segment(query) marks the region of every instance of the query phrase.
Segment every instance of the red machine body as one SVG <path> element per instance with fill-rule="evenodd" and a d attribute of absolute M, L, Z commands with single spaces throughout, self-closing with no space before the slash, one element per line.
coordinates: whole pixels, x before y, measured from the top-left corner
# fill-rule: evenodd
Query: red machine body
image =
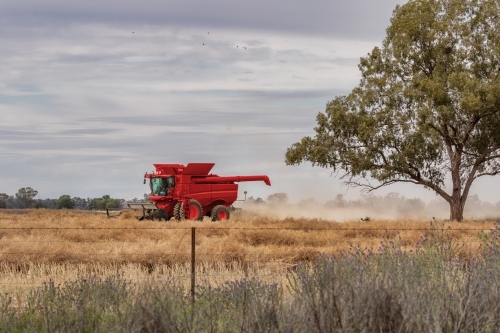
<path fill-rule="evenodd" d="M 205 216 L 209 216 L 215 221 L 229 218 L 229 207 L 237 200 L 238 192 L 238 182 L 255 181 L 264 181 L 268 186 L 272 185 L 267 175 L 239 176 L 220 176 L 210 173 L 215 163 L 190 163 L 185 166 L 181 164 L 154 164 L 156 170 L 152 173 L 145 173 L 144 178 L 149 180 L 151 191 L 150 197 L 157 207 L 158 211 L 154 213 L 153 217 L 169 219 L 174 216 L 177 220 L 185 218 L 195 220 L 201 220 Z"/>

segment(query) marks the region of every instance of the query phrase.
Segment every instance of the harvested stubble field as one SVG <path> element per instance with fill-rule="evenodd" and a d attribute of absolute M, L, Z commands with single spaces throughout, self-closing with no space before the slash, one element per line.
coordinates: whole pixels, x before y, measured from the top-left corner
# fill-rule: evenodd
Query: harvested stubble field
<path fill-rule="evenodd" d="M 320 254 L 337 254 L 354 246 L 376 250 L 382 241 L 395 241 L 412 250 L 423 235 L 429 232 L 431 221 L 399 220 L 388 220 L 337 222 L 316 219 L 294 218 L 281 219 L 263 216 L 255 212 L 236 212 L 229 221 L 213 222 L 206 219 L 202 222 L 183 221 L 179 222 L 137 221 L 134 212 L 128 211 L 118 217 L 109 219 L 104 215 L 78 211 L 33 210 L 28 212 L 0 212 L 0 262 L 7 263 L 34 262 L 38 263 L 107 264 L 128 264 L 133 263 L 146 265 L 183 263 L 190 260 L 191 246 L 191 228 L 196 226 L 196 251 L 197 261 L 212 261 L 225 262 L 242 261 L 259 262 L 282 261 L 291 263 L 314 260 Z M 494 228 L 494 221 L 434 222 L 434 228 L 453 238 L 461 246 L 458 252 L 463 257 L 475 256 L 481 243 L 479 234 Z"/>
<path fill-rule="evenodd" d="M 113 219 L 86 211 L 0 211 L 0 331 L 31 332 L 37 331 L 58 332 L 82 331 L 105 332 L 237 332 L 363 332 L 382 331 L 420 332 L 425 331 L 460 332 L 498 332 L 500 327 L 498 282 L 500 278 L 500 231 L 492 221 L 447 222 L 433 221 L 390 220 L 339 222 L 307 219 L 283 219 L 267 217 L 258 212 L 240 211 L 228 222 L 138 222 L 131 211 Z M 191 236 L 191 227 L 196 227 L 196 292 L 194 300 L 189 297 Z"/>
<path fill-rule="evenodd" d="M 314 219 L 296 218 L 280 219 L 267 216 L 256 211 L 237 211 L 229 221 L 213 223 L 207 219 L 202 222 L 178 221 L 161 222 L 155 221 L 140 222 L 136 220 L 136 212 L 129 211 L 115 218 L 108 218 L 103 214 L 75 211 L 32 210 L 28 211 L 0 211 L 0 284 L 13 285 L 38 285 L 49 278 L 60 282 L 91 274 L 108 275 L 120 271 L 134 281 L 160 280 L 166 277 L 182 277 L 189 282 L 191 250 L 191 228 L 196 226 L 196 270 L 199 277 L 222 281 L 251 274 L 278 279 L 295 266 L 297 262 L 312 261 L 322 254 L 335 255 L 356 246 L 376 251 L 382 242 L 395 241 L 409 252 L 430 229 L 430 221 L 401 220 L 395 221 L 389 220 L 338 222 Z M 454 239 L 458 245 L 456 253 L 463 258 L 471 258 L 477 255 L 481 243 L 479 233 L 494 228 L 494 221 L 444 222 L 435 221 L 434 226 Z"/>

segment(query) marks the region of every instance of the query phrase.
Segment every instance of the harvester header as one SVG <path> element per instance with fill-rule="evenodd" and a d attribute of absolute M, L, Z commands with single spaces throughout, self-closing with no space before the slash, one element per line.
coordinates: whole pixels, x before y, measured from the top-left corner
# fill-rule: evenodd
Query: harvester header
<path fill-rule="evenodd" d="M 181 164 L 154 164 L 155 172 L 144 174 L 144 183 L 149 179 L 151 203 L 127 203 L 129 207 L 143 210 L 143 216 L 139 219 L 149 219 L 154 220 L 155 218 L 169 220 L 172 216 L 177 220 L 187 219 L 196 220 L 202 220 L 204 216 L 209 216 L 213 221 L 224 220 L 228 219 L 230 214 L 229 207 L 237 200 L 238 182 L 257 181 L 262 181 L 270 187 L 271 183 L 268 176 L 264 175 L 240 176 L 219 176 L 210 172 L 216 163 L 190 163 L 185 166 Z"/>

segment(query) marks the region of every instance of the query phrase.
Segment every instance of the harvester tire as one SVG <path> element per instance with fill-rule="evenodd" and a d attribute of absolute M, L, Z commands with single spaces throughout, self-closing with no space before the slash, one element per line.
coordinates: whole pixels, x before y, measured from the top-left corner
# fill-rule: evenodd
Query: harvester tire
<path fill-rule="evenodd" d="M 174 207 L 174 218 L 178 221 L 184 219 L 184 214 L 182 210 L 182 204 L 181 202 L 177 202 Z"/>
<path fill-rule="evenodd" d="M 201 205 L 197 200 L 191 199 L 190 202 L 189 212 L 190 216 L 187 218 L 191 220 L 199 221 L 203 220 L 203 209 Z"/>
<path fill-rule="evenodd" d="M 217 205 L 212 209 L 211 216 L 211 220 L 214 221 L 219 221 L 228 220 L 230 216 L 230 214 L 229 210 L 226 206 L 222 205 Z"/>
<path fill-rule="evenodd" d="M 201 205 L 197 200 L 191 199 L 190 202 L 189 212 L 190 216 L 186 218 L 192 220 L 198 221 L 202 221 L 203 219 L 203 209 Z M 179 221 L 182 220 L 186 219 L 183 206 L 182 202 L 177 202 L 174 207 L 174 215 L 175 219 Z"/>

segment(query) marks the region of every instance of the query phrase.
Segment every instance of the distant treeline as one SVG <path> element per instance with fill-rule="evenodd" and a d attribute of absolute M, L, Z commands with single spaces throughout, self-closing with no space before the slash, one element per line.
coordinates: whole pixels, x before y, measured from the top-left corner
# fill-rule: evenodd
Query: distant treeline
<path fill-rule="evenodd" d="M 99 198 L 90 198 L 72 197 L 66 194 L 62 195 L 58 198 L 37 198 L 39 192 L 29 187 L 19 189 L 17 193 L 13 195 L 9 195 L 5 193 L 0 193 L 0 209 L 14 209 L 35 208 L 58 209 L 100 210 L 118 208 L 122 208 L 127 200 L 118 198 L 112 198 L 108 195 L 104 195 Z M 134 198 L 132 201 L 143 202 L 147 200 L 146 194 L 143 199 Z"/>
<path fill-rule="evenodd" d="M 316 210 L 320 209 L 335 210 L 354 210 L 368 214 L 406 214 L 413 215 L 446 214 L 450 211 L 448 204 L 443 200 L 439 198 L 426 202 L 419 198 L 409 198 L 394 192 L 381 197 L 373 194 L 365 195 L 353 200 L 346 200 L 343 195 L 339 194 L 332 200 L 321 202 L 311 198 L 290 203 L 287 194 L 281 192 L 269 195 L 266 199 L 250 197 L 246 199 L 246 204 L 264 206 L 270 209 L 293 207 Z M 139 202 L 149 202 L 149 195 L 145 193 L 142 199 L 135 198 L 128 200 L 120 198 L 111 198 L 108 194 L 98 198 L 71 197 L 67 195 L 62 195 L 58 198 L 37 198 L 38 191 L 28 187 L 20 189 L 15 195 L 8 195 L 0 192 L 0 208 L 12 209 L 35 208 L 60 209 L 97 210 L 123 208 L 126 201 Z M 500 216 L 500 202 L 492 203 L 480 200 L 478 195 L 470 195 L 465 206 L 465 212 L 469 217 L 490 216 Z"/>
<path fill-rule="evenodd" d="M 126 201 L 125 199 L 116 199 L 112 198 L 108 195 L 106 195 L 101 198 L 90 198 L 70 197 L 70 203 L 63 201 L 64 205 L 61 205 L 61 200 L 52 198 L 38 199 L 34 199 L 32 204 L 27 206 L 20 200 L 13 196 L 8 196 L 7 199 L 0 202 L 0 208 L 13 209 L 35 208 L 58 209 L 63 209 L 96 210 L 110 208 L 121 208 Z"/>

